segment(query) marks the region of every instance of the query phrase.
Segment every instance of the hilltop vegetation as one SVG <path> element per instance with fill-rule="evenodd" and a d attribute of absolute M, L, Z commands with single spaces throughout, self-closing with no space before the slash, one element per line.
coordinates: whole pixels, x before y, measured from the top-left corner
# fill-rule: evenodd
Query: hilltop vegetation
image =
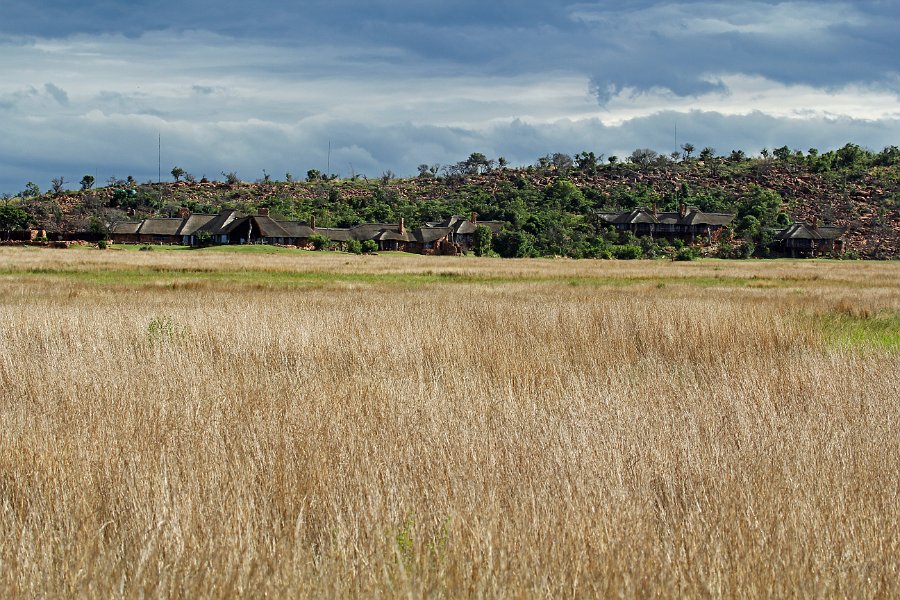
<path fill-rule="evenodd" d="M 365 222 L 397 222 L 401 217 L 412 227 L 455 214 L 478 213 L 481 219 L 505 221 L 508 230 L 495 240 L 495 249 L 504 256 L 562 255 L 581 258 L 600 255 L 606 243 L 635 240 L 612 240 L 597 225 L 594 215 L 597 210 L 622 210 L 656 204 L 660 210 L 674 210 L 682 202 L 707 211 L 736 213 L 735 234 L 764 248 L 770 228 L 801 220 L 847 226 L 848 249 L 866 258 L 900 257 L 900 151 L 895 145 L 875 154 L 852 144 L 827 153 L 791 151 L 786 146 L 750 159 L 738 150 L 724 157 L 705 147 L 695 158 L 693 145 L 685 144 L 682 155 L 666 157 L 646 149 L 636 150 L 626 161 L 585 152 L 572 157 L 562 154 L 547 155 L 531 166 L 514 168 L 476 153 L 455 165 L 420 165 L 418 177 L 396 178 L 389 172 L 379 179 L 341 178 L 310 170 L 303 182 L 287 175 L 281 182 L 267 175 L 255 182 L 242 182 L 234 172 L 222 173 L 224 181 L 196 180 L 179 167 L 171 169 L 175 182 L 157 184 L 111 179 L 106 187 L 92 188 L 93 178 L 84 177 L 79 192 L 62 191 L 62 181 L 53 180 L 56 192 L 42 194 L 33 183 L 16 202 L 28 216 L 30 222 L 49 231 L 103 230 L 110 222 L 154 216 L 174 216 L 182 205 L 205 214 L 231 207 L 250 212 L 265 204 L 275 218 L 305 220 L 313 216 L 321 227 L 346 227 Z"/>

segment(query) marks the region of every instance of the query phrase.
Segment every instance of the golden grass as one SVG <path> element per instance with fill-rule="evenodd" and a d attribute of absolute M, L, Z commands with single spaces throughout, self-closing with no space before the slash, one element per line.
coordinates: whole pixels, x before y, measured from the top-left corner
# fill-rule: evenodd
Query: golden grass
<path fill-rule="evenodd" d="M 900 423 L 898 349 L 890 345 L 834 342 L 834 322 L 895 318 L 900 310 L 900 264 L 760 261 L 680 263 L 547 260 L 509 261 L 400 256 L 357 257 L 303 253 L 262 256 L 196 252 L 158 253 L 0 249 L 0 597 L 250 597 L 395 596 L 477 597 L 712 596 L 897 597 L 900 593 Z"/>

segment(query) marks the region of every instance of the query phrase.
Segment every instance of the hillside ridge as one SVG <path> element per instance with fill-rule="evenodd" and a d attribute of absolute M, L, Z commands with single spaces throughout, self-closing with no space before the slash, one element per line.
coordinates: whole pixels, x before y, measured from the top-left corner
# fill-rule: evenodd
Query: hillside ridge
<path fill-rule="evenodd" d="M 506 221 L 511 229 L 534 237 L 540 253 L 566 254 L 566 243 L 576 244 L 596 225 L 591 217 L 599 210 L 623 210 L 656 204 L 662 209 L 673 209 L 682 202 L 710 210 L 738 211 L 762 191 L 770 195 L 789 220 L 835 224 L 847 227 L 847 248 L 864 258 L 895 258 L 900 256 L 900 163 L 895 156 L 884 164 L 852 164 L 820 171 L 805 157 L 734 159 L 720 157 L 648 163 L 595 164 L 587 168 L 548 165 L 514 168 L 496 168 L 405 178 L 324 178 L 311 171 L 311 179 L 303 181 L 219 181 L 143 183 L 116 181 L 105 187 L 40 195 L 20 200 L 35 225 L 51 233 L 104 228 L 115 222 L 157 216 L 175 216 L 182 206 L 199 213 L 213 213 L 225 207 L 253 211 L 265 205 L 277 219 L 307 220 L 314 215 L 320 226 L 344 227 L 363 222 L 397 222 L 402 216 L 410 226 L 456 214 L 479 213 L 483 218 Z M 561 229 L 562 245 L 542 244 L 543 231 L 553 228 Z"/>

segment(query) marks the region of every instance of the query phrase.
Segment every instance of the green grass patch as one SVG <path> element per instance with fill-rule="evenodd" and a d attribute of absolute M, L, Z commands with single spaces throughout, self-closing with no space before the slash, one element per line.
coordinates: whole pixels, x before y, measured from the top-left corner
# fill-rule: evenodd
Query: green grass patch
<path fill-rule="evenodd" d="M 868 316 L 860 316 L 837 312 L 832 312 L 826 314 L 813 317 L 817 325 L 824 333 L 829 343 L 840 346 L 882 348 L 900 352 L 900 312 L 883 312 Z"/>
<path fill-rule="evenodd" d="M 188 268 L 182 269 L 149 266 L 140 268 L 106 268 L 100 269 L 61 267 L 27 268 L 19 269 L 14 268 L 0 269 L 0 276 L 26 278 L 52 278 L 106 286 L 171 287 L 176 288 L 225 285 L 236 288 L 246 287 L 289 288 L 313 284 L 419 285 L 428 284 L 452 285 L 473 283 L 495 285 L 520 283 L 604 287 L 627 287 L 640 285 L 706 287 L 778 287 L 795 283 L 774 279 L 700 275 L 683 277 L 639 276 L 617 276 L 525 275 L 512 276 L 429 270 L 416 273 L 383 273 L 273 270 L 259 269 L 252 270 L 215 268 L 211 269 Z M 297 251 L 288 249 L 263 246 L 247 246 L 249 252 L 272 253 Z M 202 251 L 219 251 L 211 248 Z"/>
<path fill-rule="evenodd" d="M 160 245 L 144 244 L 123 244 L 111 244 L 107 247 L 106 251 L 118 252 L 119 251 L 133 252 L 138 251 L 144 251 L 149 247 L 151 252 L 182 252 L 189 251 L 190 247 L 179 245 L 168 245 L 164 244 Z"/>
<path fill-rule="evenodd" d="M 203 269 L 172 269 L 161 267 L 147 268 L 97 269 L 43 268 L 21 269 L 0 269 L 0 276 L 13 278 L 56 279 L 113 287 L 138 287 L 184 289 L 195 287 L 226 287 L 231 289 L 252 288 L 274 289 L 333 284 L 400 285 L 417 285 L 450 282 L 468 282 L 495 281 L 492 279 L 453 273 L 335 273 L 331 272 Z M 507 282 L 513 279 L 498 279 L 497 282 Z"/>

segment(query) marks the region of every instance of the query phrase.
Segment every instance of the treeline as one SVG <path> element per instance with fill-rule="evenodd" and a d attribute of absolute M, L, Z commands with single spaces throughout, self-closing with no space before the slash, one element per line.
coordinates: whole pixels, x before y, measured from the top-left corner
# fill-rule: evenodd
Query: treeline
<path fill-rule="evenodd" d="M 111 178 L 106 187 L 92 188 L 93 178 L 82 180 L 78 193 L 59 191 L 43 195 L 33 183 L 16 199 L 7 198 L 0 216 L 0 230 L 28 223 L 48 229 L 88 229 L 98 232 L 113 222 L 150 216 L 175 216 L 183 205 L 198 213 L 214 213 L 225 207 L 252 212 L 264 204 L 277 219 L 308 220 L 314 216 L 321 227 L 347 227 L 366 222 L 397 223 L 402 217 L 410 228 L 458 214 L 478 213 L 480 219 L 506 222 L 506 229 L 493 240 L 493 251 L 503 256 L 627 257 L 639 248 L 641 257 L 677 252 L 683 249 L 611 233 L 601 226 L 595 213 L 656 205 L 660 211 L 675 211 L 682 202 L 705 211 L 734 213 L 733 234 L 744 243 L 724 244 L 723 253 L 746 254 L 748 248 L 764 255 L 774 229 L 789 224 L 795 212 L 812 208 L 827 221 L 850 222 L 866 210 L 874 217 L 865 222 L 891 233 L 897 210 L 900 152 L 895 145 L 876 153 L 852 144 L 822 154 L 816 150 L 764 149 L 753 159 L 736 150 L 722 157 L 711 148 L 697 149 L 685 143 L 681 152 L 665 156 L 648 149 L 638 149 L 623 160 L 586 151 L 573 156 L 561 153 L 549 154 L 524 167 L 511 168 L 504 158 L 492 159 L 478 152 L 453 165 L 421 164 L 416 177 L 399 179 L 392 172 L 371 180 L 360 177 L 345 179 L 309 170 L 305 181 L 296 181 L 289 173 L 282 182 L 266 174 L 253 184 L 243 183 L 234 172 L 222 172 L 226 180 L 159 185 Z M 194 179 L 177 166 L 171 173 L 175 180 Z M 861 197 L 855 204 L 844 200 Z"/>

